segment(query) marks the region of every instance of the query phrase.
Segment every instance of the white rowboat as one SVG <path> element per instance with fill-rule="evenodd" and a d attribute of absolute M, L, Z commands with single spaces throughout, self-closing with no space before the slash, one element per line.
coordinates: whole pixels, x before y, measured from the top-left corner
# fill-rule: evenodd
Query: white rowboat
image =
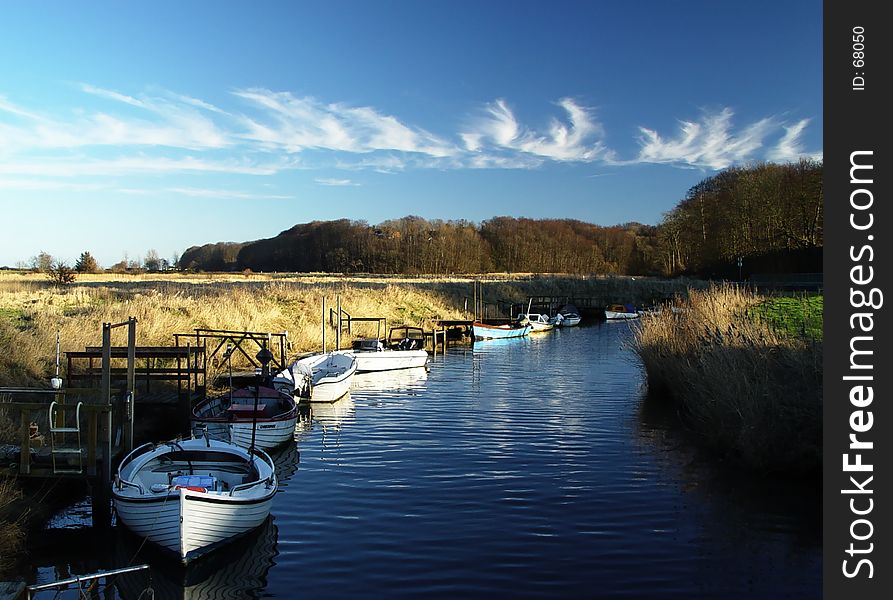
<path fill-rule="evenodd" d="M 235 390 L 231 393 L 209 398 L 197 404 L 192 411 L 192 429 L 207 427 L 209 435 L 213 438 L 231 442 L 245 448 L 249 447 L 252 441 L 252 428 L 255 428 L 255 446 L 265 450 L 269 450 L 292 439 L 298 415 L 295 401 L 291 394 L 264 386 L 258 388 L 252 387 Z M 258 403 L 255 412 L 255 399 Z"/>
<path fill-rule="evenodd" d="M 118 519 L 134 533 L 176 554 L 184 564 L 262 524 L 269 514 L 278 483 L 272 459 L 263 451 L 255 450 L 252 456 L 247 450 L 230 443 L 205 438 L 167 442 L 158 445 L 146 444 L 135 449 L 121 462 L 112 487 L 113 500 Z"/>

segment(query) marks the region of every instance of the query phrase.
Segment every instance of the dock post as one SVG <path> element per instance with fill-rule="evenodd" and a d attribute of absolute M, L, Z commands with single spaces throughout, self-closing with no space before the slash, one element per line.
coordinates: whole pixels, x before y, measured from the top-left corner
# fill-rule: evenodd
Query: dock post
<path fill-rule="evenodd" d="M 135 414 L 135 359 L 136 337 L 136 326 L 137 322 L 136 318 L 132 317 L 128 321 L 128 346 L 127 369 L 127 391 L 124 398 L 125 409 L 122 421 L 123 425 L 123 438 L 124 446 L 127 452 L 133 450 L 133 429 Z M 148 375 L 148 365 L 147 367 L 147 377 Z"/>
<path fill-rule="evenodd" d="M 336 345 L 335 350 L 337 351 L 341 349 L 341 299 L 339 294 L 336 297 L 337 322 L 336 333 Z"/>

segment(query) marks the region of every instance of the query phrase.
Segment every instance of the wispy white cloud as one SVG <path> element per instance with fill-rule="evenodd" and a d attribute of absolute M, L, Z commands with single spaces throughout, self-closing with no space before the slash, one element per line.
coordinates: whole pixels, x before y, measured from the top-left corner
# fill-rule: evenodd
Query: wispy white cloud
<path fill-rule="evenodd" d="M 73 115 L 49 115 L 23 109 L 0 97 L 0 110 L 18 118 L 14 122 L 3 125 L 0 135 L 7 153 L 35 150 L 74 149 L 96 146 L 127 148 L 136 146 L 173 148 L 193 150 L 221 149 L 232 145 L 231 133 L 200 112 L 194 102 L 168 100 L 160 97 L 137 98 L 82 83 L 79 89 L 87 94 L 139 109 L 140 116 L 110 112 L 77 110 Z"/>
<path fill-rule="evenodd" d="M 777 118 L 772 116 L 760 119 L 735 132 L 733 124 L 733 111 L 727 107 L 716 113 L 704 113 L 700 121 L 680 121 L 679 129 L 675 137 L 665 139 L 656 130 L 640 127 L 640 153 L 633 163 L 660 163 L 684 165 L 719 170 L 735 164 L 757 159 L 780 160 L 791 160 L 804 153 L 799 145 L 800 137 L 808 123 L 808 119 L 789 127 Z M 769 138 L 783 130 L 785 134 L 775 147 L 761 154 Z"/>
<path fill-rule="evenodd" d="M 107 186 L 99 183 L 87 183 L 66 181 L 35 179 L 13 179 L 0 177 L 0 190 L 13 191 L 46 191 L 87 192 L 95 192 L 107 188 Z"/>
<path fill-rule="evenodd" d="M 318 178 L 314 180 L 317 184 L 328 186 L 359 186 L 359 184 L 349 179 L 327 178 Z"/>
<path fill-rule="evenodd" d="M 782 162 L 792 162 L 803 158 L 822 159 L 822 151 L 806 151 L 803 145 L 802 138 L 804 132 L 811 119 L 803 119 L 792 125 L 788 126 L 784 126 L 785 133 L 774 147 L 771 148 L 767 154 L 767 159 L 771 161 Z"/>
<path fill-rule="evenodd" d="M 192 173 L 220 173 L 263 176 L 275 174 L 290 167 L 285 161 L 266 163 L 253 163 L 243 160 L 211 160 L 192 157 L 176 158 L 145 156 L 122 157 L 110 159 L 88 158 L 78 156 L 53 159 L 23 159 L 15 161 L 0 161 L 0 175 L 21 176 L 31 176 L 45 178 L 110 177 L 141 174 L 158 175 Z"/>
<path fill-rule="evenodd" d="M 133 97 L 115 91 L 97 87 L 86 83 L 82 83 L 79 88 L 85 93 L 127 104 L 141 108 L 148 108 L 149 106 L 145 102 Z"/>
<path fill-rule="evenodd" d="M 236 190 L 222 189 L 210 189 L 190 187 L 178 187 L 174 188 L 165 188 L 158 191 L 158 193 L 167 194 L 174 194 L 192 197 L 226 199 L 255 200 L 273 199 L 276 200 L 285 200 L 294 199 L 294 196 L 288 195 L 255 193 L 251 192 L 241 192 Z"/>
<path fill-rule="evenodd" d="M 469 131 L 460 134 L 467 151 L 486 154 L 490 151 L 520 153 L 555 161 L 586 162 L 611 158 L 614 154 L 606 146 L 603 140 L 605 134 L 602 126 L 595 118 L 592 110 L 581 106 L 571 98 L 563 98 L 556 104 L 566 112 L 567 121 L 561 121 L 553 117 L 543 133 L 520 124 L 506 101 L 501 99 L 487 105 L 482 116 L 472 123 Z M 483 162 L 493 162 L 488 158 Z"/>
<path fill-rule="evenodd" d="M 313 98 L 296 96 L 287 92 L 275 92 L 259 88 L 233 91 L 234 95 L 249 103 L 259 115 L 242 119 L 245 130 L 241 137 L 271 149 L 280 149 L 291 154 L 309 149 L 359 153 L 382 151 L 395 151 L 445 157 L 455 154 L 457 150 L 447 142 L 421 128 L 410 127 L 393 116 L 382 114 L 370 107 L 353 107 L 338 103 L 323 103 Z"/>
<path fill-rule="evenodd" d="M 0 189 L 85 189 L 84 184 L 118 186 L 121 177 L 141 175 L 159 176 L 159 187 L 188 197 L 201 195 L 188 190 L 211 190 L 210 195 L 221 196 L 214 186 L 172 187 L 162 178 L 178 174 L 195 179 L 223 173 L 266 177 L 293 170 L 363 170 L 394 174 L 421 169 L 539 169 L 550 163 L 585 163 L 621 167 L 628 164 L 659 163 L 716 170 L 751 159 L 794 160 L 800 156 L 820 157 L 822 153 L 803 150 L 809 118 L 793 123 L 772 115 L 736 128 L 731 108 L 702 113 L 699 119 L 681 120 L 677 131 L 668 135 L 646 126 L 639 127 L 638 154 L 625 159 L 606 145 L 607 135 L 594 110 L 569 97 L 554 102 L 559 112 L 539 127 L 523 123 L 505 98 L 488 103 L 455 134 L 436 134 L 373 107 L 324 102 L 314 98 L 260 88 L 233 90 L 239 109 L 222 108 L 206 100 L 159 89 L 130 94 L 83 83 L 73 86 L 93 103 L 53 112 L 24 106 L 0 94 Z M 318 185 L 357 185 L 351 178 L 316 178 Z"/>

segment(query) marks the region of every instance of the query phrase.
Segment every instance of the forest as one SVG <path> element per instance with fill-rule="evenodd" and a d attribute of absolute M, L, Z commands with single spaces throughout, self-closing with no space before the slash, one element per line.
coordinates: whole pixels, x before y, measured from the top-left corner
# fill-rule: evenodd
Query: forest
<path fill-rule="evenodd" d="M 272 238 L 246 242 L 223 242 L 188 248 L 179 258 L 180 269 L 203 271 L 266 271 L 410 274 L 442 274 L 498 272 L 649 275 L 742 276 L 752 272 L 821 271 L 821 251 L 823 244 L 823 203 L 822 162 L 806 160 L 790 164 L 763 163 L 729 168 L 696 184 L 656 226 L 637 223 L 603 226 L 572 219 L 535 219 L 498 216 L 477 224 L 464 220 L 429 220 L 413 215 L 372 225 L 365 221 L 345 219 L 298 224 Z M 737 265 L 739 257 L 746 266 L 742 272 Z"/>

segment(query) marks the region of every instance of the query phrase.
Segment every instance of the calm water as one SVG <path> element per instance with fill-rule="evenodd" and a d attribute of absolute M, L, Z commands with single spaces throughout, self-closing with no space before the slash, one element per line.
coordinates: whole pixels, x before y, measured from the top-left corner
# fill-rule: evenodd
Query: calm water
<path fill-rule="evenodd" d="M 277 456 L 283 486 L 275 502 L 272 520 L 253 534 L 184 571 L 145 548 L 135 559 L 139 541 L 117 530 L 105 536 L 79 526 L 89 522 L 88 501 L 58 518 L 33 552 L 29 581 L 50 581 L 65 575 L 145 562 L 153 565 L 151 584 L 156 598 L 267 597 L 289 598 L 514 596 L 519 597 L 729 597 L 733 598 L 820 597 L 821 525 L 818 491 L 778 482 L 755 481 L 698 455 L 678 434 L 661 408 L 643 400 L 643 374 L 627 344 L 631 333 L 627 323 L 607 323 L 511 340 L 476 343 L 473 348 L 453 348 L 433 360 L 430 371 L 358 376 L 351 396 L 332 405 L 314 405 L 297 431 L 296 442 Z M 143 574 L 115 581 L 115 595 L 136 599 L 148 583 Z"/>

